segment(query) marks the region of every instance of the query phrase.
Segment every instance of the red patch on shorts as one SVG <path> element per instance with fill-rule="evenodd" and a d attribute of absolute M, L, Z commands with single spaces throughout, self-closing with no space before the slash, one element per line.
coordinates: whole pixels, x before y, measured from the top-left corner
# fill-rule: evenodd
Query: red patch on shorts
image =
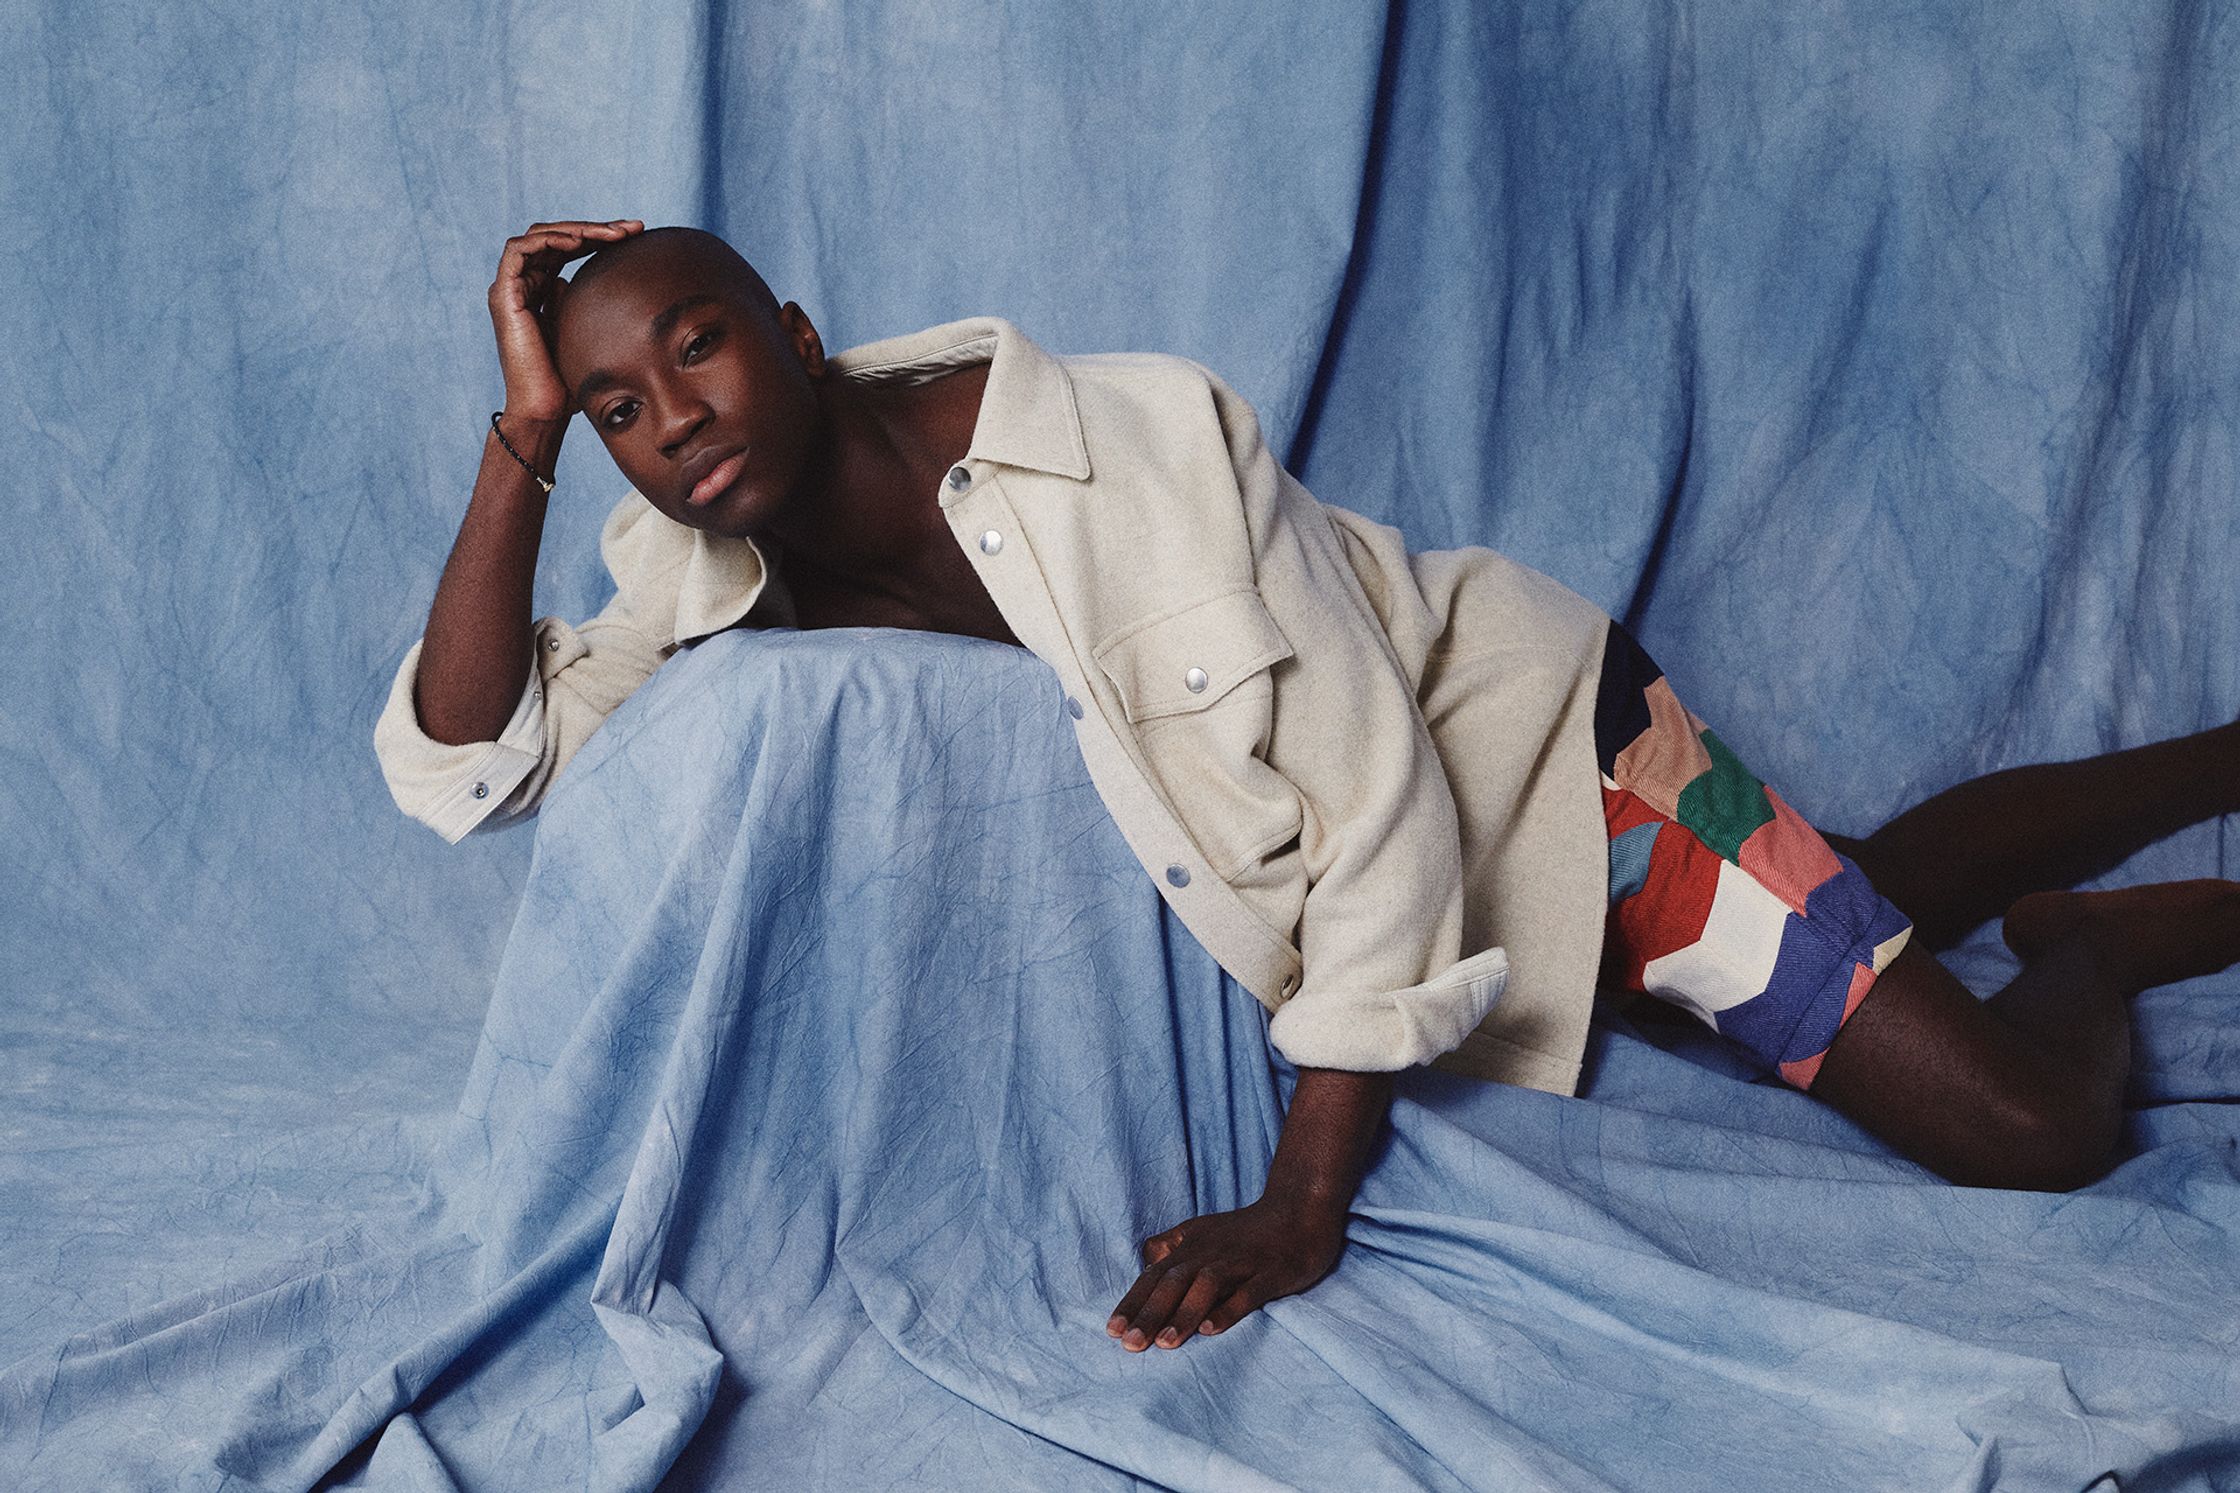
<path fill-rule="evenodd" d="M 1629 990 L 1642 991 L 1645 964 L 1693 944 L 1701 938 L 1716 895 L 1722 859 L 1689 832 L 1664 832 L 1657 836 L 1643 890 L 1612 908 L 1609 923 L 1610 941 L 1606 966 Z"/>
<path fill-rule="evenodd" d="M 1627 788 L 1613 789 L 1605 785 L 1602 790 L 1608 838 L 1613 839 L 1644 824 L 1671 822 Z"/>

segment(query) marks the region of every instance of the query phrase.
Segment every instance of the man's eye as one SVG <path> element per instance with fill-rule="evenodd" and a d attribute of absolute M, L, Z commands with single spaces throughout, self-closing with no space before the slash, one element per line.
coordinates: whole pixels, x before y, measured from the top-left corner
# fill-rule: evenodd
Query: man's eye
<path fill-rule="evenodd" d="M 717 340 L 717 335 L 713 330 L 702 332 L 689 341 L 684 350 L 686 360 L 690 362 L 696 349 L 703 349 Z"/>
<path fill-rule="evenodd" d="M 604 428 L 613 429 L 620 428 L 620 423 L 626 423 L 626 420 L 618 422 L 617 416 L 635 408 L 635 401 L 624 400 L 613 406 L 602 416 L 601 423 Z"/>

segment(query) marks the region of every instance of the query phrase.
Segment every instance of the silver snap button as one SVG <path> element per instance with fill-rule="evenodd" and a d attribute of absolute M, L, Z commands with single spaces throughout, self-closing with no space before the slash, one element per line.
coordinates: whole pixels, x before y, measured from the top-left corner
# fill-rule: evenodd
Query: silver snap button
<path fill-rule="evenodd" d="M 1205 690 L 1208 684 L 1208 677 L 1202 669 L 1192 666 L 1185 675 L 1185 686 L 1193 693 L 1201 692 Z"/>
<path fill-rule="evenodd" d="M 1183 887 L 1189 885 L 1190 877 L 1188 870 L 1180 864 L 1169 865 L 1165 872 L 1166 878 L 1170 884 L 1176 887 Z"/>
<path fill-rule="evenodd" d="M 487 797 L 489 789 L 486 782 L 476 782 L 473 786 L 472 793 L 475 798 L 479 799 Z"/>
<path fill-rule="evenodd" d="M 1281 993 L 1286 997 L 1291 996 L 1297 989 L 1299 982 L 1298 976 L 1294 975 L 1286 978 Z"/>
<path fill-rule="evenodd" d="M 1071 717 L 1076 720 L 1082 719 L 1085 713 L 1083 707 L 1076 697 L 1068 696 L 1065 701 L 1065 707 Z"/>
<path fill-rule="evenodd" d="M 548 637 L 545 645 L 548 651 L 557 651 L 560 645 L 560 640 L 556 637 Z"/>
<path fill-rule="evenodd" d="M 979 545 L 983 552 L 989 555 L 994 555 L 1002 549 L 1003 540 L 999 531 L 989 530 L 980 537 Z"/>
<path fill-rule="evenodd" d="M 955 491 L 961 491 L 970 486 L 972 479 L 971 473 L 962 465 L 950 468 L 947 478 L 948 486 Z"/>

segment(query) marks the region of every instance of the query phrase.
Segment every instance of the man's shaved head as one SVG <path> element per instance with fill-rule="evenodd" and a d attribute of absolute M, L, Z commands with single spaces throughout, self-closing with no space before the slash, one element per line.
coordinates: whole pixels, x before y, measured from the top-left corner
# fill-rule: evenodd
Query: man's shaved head
<path fill-rule="evenodd" d="M 798 304 L 778 300 L 750 264 L 718 236 L 696 228 L 676 226 L 651 229 L 605 245 L 582 264 L 552 308 L 549 327 L 554 370 L 633 487 L 664 515 L 689 527 L 740 535 L 798 508 L 814 486 L 829 427 L 821 393 L 825 365 L 821 338 Z"/>
<path fill-rule="evenodd" d="M 600 279 L 618 269 L 634 265 L 644 268 L 656 262 L 688 270 L 696 277 L 717 288 L 739 292 L 775 319 L 781 305 L 754 267 L 718 235 L 688 226 L 653 227 L 596 251 L 578 268 L 568 283 L 570 296 L 588 289 Z"/>

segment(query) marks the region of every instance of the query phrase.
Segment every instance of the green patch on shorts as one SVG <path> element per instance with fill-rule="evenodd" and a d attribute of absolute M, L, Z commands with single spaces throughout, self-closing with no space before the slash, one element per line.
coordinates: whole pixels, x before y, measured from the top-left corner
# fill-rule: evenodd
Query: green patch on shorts
<path fill-rule="evenodd" d="M 1699 735 L 1711 761 L 1711 769 L 1689 782 L 1678 797 L 1675 818 L 1722 858 L 1739 865 L 1739 850 L 1750 835 L 1776 817 L 1763 785 L 1708 728 Z"/>

